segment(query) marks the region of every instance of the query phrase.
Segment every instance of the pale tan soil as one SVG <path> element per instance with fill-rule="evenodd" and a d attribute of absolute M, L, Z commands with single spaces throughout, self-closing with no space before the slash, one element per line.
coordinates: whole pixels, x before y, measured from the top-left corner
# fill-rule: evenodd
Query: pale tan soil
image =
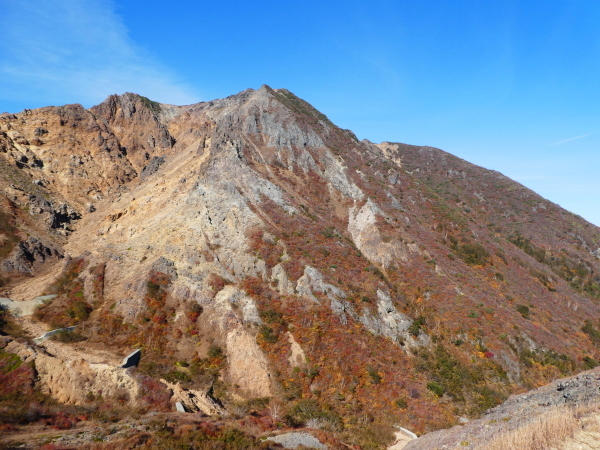
<path fill-rule="evenodd" d="M 25 278 L 17 285 L 12 288 L 9 297 L 14 301 L 28 301 L 45 294 L 45 290 L 61 273 L 64 267 L 64 260 L 57 262 L 42 273 L 33 278 Z"/>
<path fill-rule="evenodd" d="M 400 450 L 404 449 L 407 444 L 413 440 L 413 438 L 407 435 L 403 432 L 399 431 L 395 433 L 396 442 L 395 440 L 394 444 L 388 447 L 388 450 Z"/>
<path fill-rule="evenodd" d="M 74 343 L 66 344 L 49 339 L 37 344 L 41 347 L 45 348 L 50 354 L 59 358 L 64 361 L 78 360 L 82 359 L 90 363 L 103 364 L 107 364 L 120 367 L 123 357 L 101 348 L 96 345 L 90 345 L 85 341 L 78 343 Z M 36 321 L 30 316 L 16 319 L 19 325 L 33 338 L 40 336 L 49 330 L 47 325 Z"/>

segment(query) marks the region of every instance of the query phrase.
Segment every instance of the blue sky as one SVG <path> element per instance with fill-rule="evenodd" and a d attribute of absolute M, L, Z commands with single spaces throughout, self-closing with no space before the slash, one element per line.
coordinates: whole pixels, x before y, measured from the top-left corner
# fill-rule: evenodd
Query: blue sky
<path fill-rule="evenodd" d="M 16 112 L 28 108 L 77 102 L 89 107 L 113 93 L 136 92 L 161 102 L 183 104 L 223 97 L 250 87 L 285 87 L 314 105 L 339 126 L 353 130 L 358 136 L 376 142 L 387 140 L 438 147 L 474 163 L 501 172 L 600 226 L 600 3 L 595 1 L 466 1 L 337 1 L 181 1 L 172 6 L 154 0 L 118 2 L 107 0 L 0 0 L 0 111 Z"/>

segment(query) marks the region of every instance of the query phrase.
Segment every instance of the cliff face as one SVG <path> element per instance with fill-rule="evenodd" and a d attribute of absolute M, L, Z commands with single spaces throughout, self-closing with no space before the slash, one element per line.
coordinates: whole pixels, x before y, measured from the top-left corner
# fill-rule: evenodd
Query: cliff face
<path fill-rule="evenodd" d="M 1 257 L 5 288 L 16 301 L 46 292 L 59 296 L 36 317 L 58 326 L 78 323 L 89 342 L 99 342 L 123 354 L 131 347 L 142 347 L 145 374 L 190 384 L 217 383 L 223 404 L 256 397 L 279 397 L 295 420 L 321 419 L 343 436 L 396 423 L 421 431 L 455 422 L 457 413 L 476 415 L 517 390 L 590 367 L 600 355 L 597 349 L 600 284 L 600 230 L 500 174 L 472 165 L 435 148 L 360 141 L 290 92 L 265 86 L 223 99 L 186 106 L 161 105 L 134 94 L 115 95 L 88 111 L 76 104 L 0 116 Z M 38 280 L 54 267 L 59 276 Z"/>

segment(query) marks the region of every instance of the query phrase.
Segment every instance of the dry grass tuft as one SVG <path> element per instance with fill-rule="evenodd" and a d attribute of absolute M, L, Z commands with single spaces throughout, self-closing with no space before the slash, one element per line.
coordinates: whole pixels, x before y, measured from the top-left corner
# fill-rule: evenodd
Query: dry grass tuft
<path fill-rule="evenodd" d="M 580 428 L 580 424 L 575 411 L 570 408 L 560 408 L 548 412 L 522 425 L 515 430 L 497 435 L 485 448 L 487 450 L 548 450 L 573 437 Z"/>
<path fill-rule="evenodd" d="M 488 450 L 547 450 L 561 448 L 581 448 L 577 446 L 573 447 L 570 443 L 584 442 L 591 439 L 595 442 L 600 432 L 600 402 L 591 402 L 574 407 L 555 408 L 535 418 L 521 423 L 518 428 L 511 431 L 498 433 L 483 449 Z"/>

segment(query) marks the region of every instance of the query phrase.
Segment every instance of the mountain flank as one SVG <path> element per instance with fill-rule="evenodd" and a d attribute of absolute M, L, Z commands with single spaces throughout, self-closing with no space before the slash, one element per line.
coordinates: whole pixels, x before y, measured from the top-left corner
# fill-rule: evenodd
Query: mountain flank
<path fill-rule="evenodd" d="M 376 145 L 334 125 L 326 116 L 289 91 L 265 86 L 222 99 L 185 106 L 163 105 L 136 94 L 114 95 L 88 110 L 77 104 L 0 115 L 0 295 L 17 303 L 52 294 L 31 316 L 13 318 L 4 311 L 0 377 L 11 380 L 10 390 L 1 391 L 0 420 L 12 434 L 46 421 L 51 427 L 59 413 L 74 427 L 79 423 L 137 421 L 135 438 L 119 435 L 121 449 L 157 445 L 162 425 L 143 425 L 147 413 L 161 413 L 172 440 L 202 436 L 225 440 L 229 432 L 250 445 L 277 445 L 256 440 L 268 433 L 306 429 L 331 448 L 380 448 L 392 443 L 398 426 L 420 434 L 476 418 L 512 395 L 597 366 L 600 355 L 600 229 L 499 173 L 478 167 L 436 148 L 385 142 Z M 76 330 L 37 345 L 30 341 L 45 331 L 75 326 Z M 143 354 L 137 368 L 120 368 L 120 360 L 137 348 Z M 178 412 L 175 403 L 195 416 Z"/>

